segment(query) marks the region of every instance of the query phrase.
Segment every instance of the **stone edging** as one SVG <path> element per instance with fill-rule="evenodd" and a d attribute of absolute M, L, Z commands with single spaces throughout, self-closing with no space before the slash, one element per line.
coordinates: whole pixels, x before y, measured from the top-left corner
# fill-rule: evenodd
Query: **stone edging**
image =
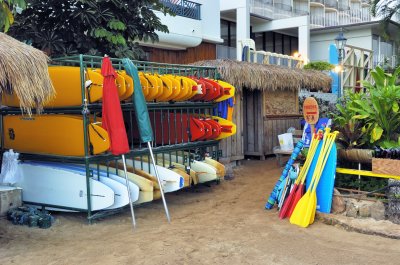
<path fill-rule="evenodd" d="M 341 227 L 346 230 L 370 235 L 375 235 L 393 239 L 400 239 L 400 232 L 398 233 L 391 233 L 388 231 L 380 231 L 374 230 L 372 226 L 368 228 L 362 228 L 355 226 L 350 222 L 355 218 L 343 217 L 342 216 L 339 218 L 332 214 L 327 214 L 317 213 L 316 218 L 326 224 Z M 393 226 L 399 226 L 397 225 L 393 224 Z M 349 220 L 349 222 L 346 222 L 346 220 Z M 341 219 L 345 219 L 345 220 L 341 220 Z"/>

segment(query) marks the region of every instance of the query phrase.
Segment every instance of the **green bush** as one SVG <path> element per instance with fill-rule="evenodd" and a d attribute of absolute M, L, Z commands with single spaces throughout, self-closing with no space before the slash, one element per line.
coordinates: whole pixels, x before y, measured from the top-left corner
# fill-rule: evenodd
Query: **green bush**
<path fill-rule="evenodd" d="M 304 66 L 304 69 L 308 70 L 309 69 L 323 71 L 327 71 L 332 70 L 335 66 L 327 62 L 321 61 L 314 61 L 309 63 Z"/>

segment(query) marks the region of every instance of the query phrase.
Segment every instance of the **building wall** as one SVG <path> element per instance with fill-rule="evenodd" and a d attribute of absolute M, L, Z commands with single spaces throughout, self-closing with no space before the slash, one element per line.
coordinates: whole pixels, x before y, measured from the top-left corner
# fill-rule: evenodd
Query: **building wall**
<path fill-rule="evenodd" d="M 216 59 L 216 44 L 202 42 L 199 46 L 179 51 L 175 50 L 171 50 L 152 48 L 147 48 L 146 51 L 148 54 L 148 59 L 149 61 L 165 63 L 183 64 L 187 64 L 202 60 L 211 60 Z"/>
<path fill-rule="evenodd" d="M 339 28 L 337 31 L 333 32 L 311 32 L 310 49 L 311 52 L 309 56 L 311 61 L 329 61 L 329 48 L 330 44 L 335 44 L 334 40 L 340 30 Z M 372 49 L 372 32 L 370 28 L 365 29 L 349 30 L 344 33 L 347 39 L 347 44 L 350 45 L 366 49 Z"/>
<path fill-rule="evenodd" d="M 157 32 L 160 41 L 154 43 L 150 42 L 138 42 L 144 46 L 175 50 L 184 50 L 184 49 L 197 46 L 204 41 L 215 43 L 220 43 L 223 41 L 220 37 L 220 27 L 214 25 L 219 25 L 220 17 L 219 1 L 211 0 L 191 0 L 200 4 L 201 3 L 200 20 L 193 19 L 176 15 L 178 16 L 165 15 L 161 12 L 155 11 L 155 14 L 160 18 L 161 22 L 168 27 L 169 33 Z"/>

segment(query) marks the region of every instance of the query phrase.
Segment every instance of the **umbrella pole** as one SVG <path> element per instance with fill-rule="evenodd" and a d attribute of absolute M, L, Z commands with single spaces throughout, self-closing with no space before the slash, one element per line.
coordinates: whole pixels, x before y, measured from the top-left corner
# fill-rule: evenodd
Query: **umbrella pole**
<path fill-rule="evenodd" d="M 164 194 L 161 182 L 158 172 L 155 162 L 154 156 L 152 150 L 152 148 L 150 142 L 147 142 L 150 153 L 151 158 L 154 168 L 157 179 L 160 189 L 160 191 L 164 207 L 167 219 L 170 224 L 170 217 L 166 201 L 164 195 Z"/>
<path fill-rule="evenodd" d="M 131 214 L 132 219 L 132 223 L 133 229 L 136 227 L 136 223 L 134 213 L 131 196 L 131 192 L 129 183 L 127 175 L 127 171 L 125 155 L 123 153 L 122 157 L 124 170 L 124 174 L 126 182 L 126 185 L 128 192 L 129 201 Z"/>

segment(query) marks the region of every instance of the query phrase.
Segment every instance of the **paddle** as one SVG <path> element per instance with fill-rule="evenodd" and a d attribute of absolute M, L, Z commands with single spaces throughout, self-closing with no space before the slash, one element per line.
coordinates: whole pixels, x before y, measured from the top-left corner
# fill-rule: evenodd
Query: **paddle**
<path fill-rule="evenodd" d="M 288 197 L 285 201 L 283 205 L 279 214 L 279 218 L 283 219 L 290 216 L 299 199 L 303 196 L 304 192 L 304 182 L 316 151 L 320 140 L 319 136 L 316 134 L 314 134 L 305 163 L 298 177 L 295 182 L 294 186 L 291 191 Z"/>
<path fill-rule="evenodd" d="M 307 191 L 300 199 L 297 203 L 290 217 L 290 221 L 292 224 L 296 224 L 302 226 L 307 222 L 310 220 L 308 218 L 305 222 L 305 220 L 304 216 L 307 210 L 308 204 L 310 200 L 310 196 L 312 188 L 312 184 L 311 184 Z M 321 160 L 321 156 L 323 158 L 324 151 L 326 147 L 326 144 L 328 140 L 328 134 L 329 128 L 325 133 L 323 141 L 322 146 L 317 162 L 317 166 L 313 173 L 311 183 L 313 183 L 316 177 L 315 171 L 316 172 Z"/>
<path fill-rule="evenodd" d="M 328 158 L 330 150 L 332 147 L 338 132 L 330 133 L 330 128 L 327 128 L 324 137 L 323 143 L 319 157 L 312 178 L 310 186 L 307 191 L 305 195 L 300 199 L 296 206 L 290 219 L 290 223 L 303 227 L 307 227 L 314 219 L 316 208 L 316 188 L 324 167 Z"/>
<path fill-rule="evenodd" d="M 312 193 L 313 199 L 315 201 L 312 205 L 314 206 L 310 215 L 310 220 L 309 224 L 311 224 L 314 222 L 316 209 L 317 205 L 317 199 L 316 190 L 320 179 L 327 162 L 333 146 L 335 142 L 336 137 L 338 133 L 339 132 L 335 131 L 332 136 L 332 138 L 329 146 L 324 158 L 323 164 L 319 170 L 317 179 L 313 185 L 313 189 Z"/>

